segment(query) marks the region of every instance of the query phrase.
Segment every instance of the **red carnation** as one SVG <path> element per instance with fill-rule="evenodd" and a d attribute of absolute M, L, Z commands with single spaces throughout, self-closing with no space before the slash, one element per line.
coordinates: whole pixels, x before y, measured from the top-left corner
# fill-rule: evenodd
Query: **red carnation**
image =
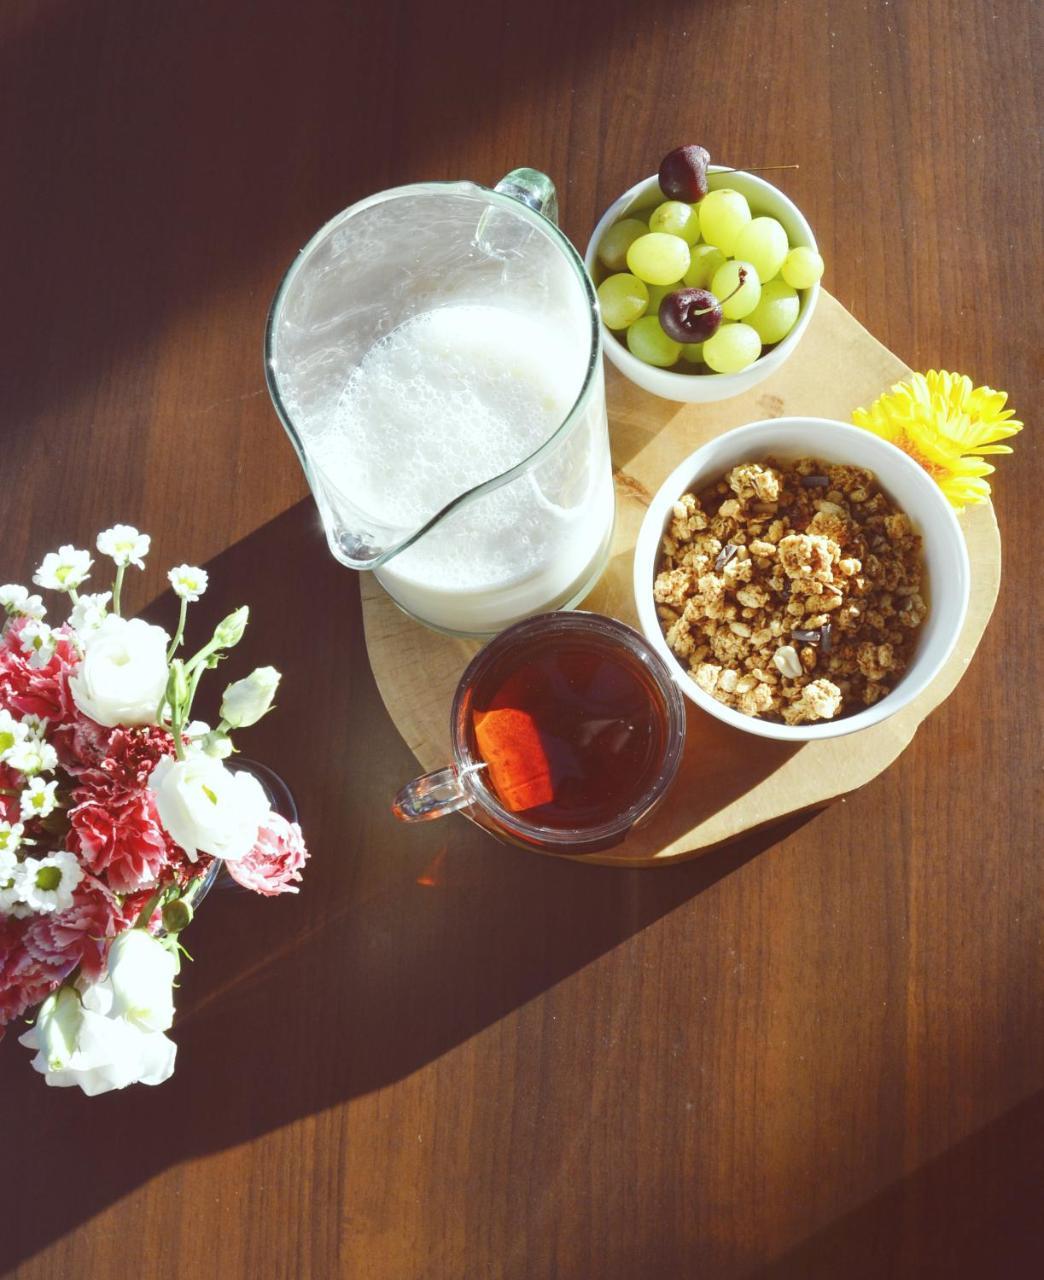
<path fill-rule="evenodd" d="M 71 632 L 64 626 L 58 630 L 59 637 L 54 654 L 46 665 L 36 668 L 30 666 L 29 655 L 22 650 L 18 637 L 29 619 L 17 617 L 9 626 L 0 649 L 0 697 L 5 705 L 23 715 L 32 714 L 45 718 L 54 726 L 73 716 L 75 709 L 69 686 L 69 673 L 80 663 L 80 656 L 74 646 Z"/>

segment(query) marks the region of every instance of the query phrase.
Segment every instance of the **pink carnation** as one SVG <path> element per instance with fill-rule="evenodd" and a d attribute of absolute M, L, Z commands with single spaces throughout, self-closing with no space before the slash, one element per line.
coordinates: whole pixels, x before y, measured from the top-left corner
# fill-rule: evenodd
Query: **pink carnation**
<path fill-rule="evenodd" d="M 6 1025 L 40 1003 L 60 984 L 63 976 L 62 970 L 29 955 L 24 945 L 24 940 L 30 921 L 0 916 L 0 1039 L 2 1039 Z"/>
<path fill-rule="evenodd" d="M 109 944 L 114 937 L 132 922 L 122 910 L 115 897 L 95 878 L 87 876 L 77 888 L 72 906 L 57 915 L 44 914 L 32 917 L 23 939 L 25 950 L 31 959 L 63 976 L 79 965 L 83 974 L 94 981 L 102 974 Z"/>
<path fill-rule="evenodd" d="M 73 795 L 79 802 L 70 812 L 70 846 L 78 849 L 85 866 L 117 893 L 128 893 L 156 883 L 168 862 L 170 850 L 175 849 L 159 823 L 151 796 L 148 792 L 127 792 L 118 797 L 107 795 L 103 789 L 79 788 Z"/>
<path fill-rule="evenodd" d="M 71 633 L 65 625 L 59 629 L 60 636 L 54 654 L 44 667 L 32 667 L 17 638 L 28 620 L 19 617 L 10 624 L 0 646 L 0 703 L 23 715 L 32 714 L 47 718 L 52 725 L 64 722 L 74 714 L 75 708 L 69 687 L 69 675 L 79 663 L 80 657 L 74 646 Z"/>
<path fill-rule="evenodd" d="M 58 754 L 62 768 L 73 777 L 79 779 L 88 777 L 98 766 L 105 755 L 112 730 L 100 725 L 74 708 L 73 712 L 67 720 L 53 731 L 48 730 L 48 737 Z"/>
<path fill-rule="evenodd" d="M 288 821 L 275 812 L 271 812 L 259 830 L 257 842 L 252 850 L 242 858 L 226 862 L 227 871 L 237 882 L 246 888 L 266 896 L 299 892 L 294 883 L 302 880 L 301 871 L 308 856 L 299 825 Z"/>

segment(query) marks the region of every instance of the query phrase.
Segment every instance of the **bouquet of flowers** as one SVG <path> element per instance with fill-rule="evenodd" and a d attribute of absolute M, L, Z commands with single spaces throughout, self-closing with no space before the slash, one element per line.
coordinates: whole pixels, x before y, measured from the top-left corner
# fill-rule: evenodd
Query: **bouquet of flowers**
<path fill-rule="evenodd" d="M 223 865 L 238 883 L 265 896 L 295 891 L 307 856 L 299 827 L 274 811 L 256 777 L 225 762 L 234 751 L 230 733 L 253 724 L 270 709 L 280 676 L 273 667 L 260 668 L 226 687 L 216 727 L 190 719 L 199 680 L 239 642 L 248 620 L 247 607 L 231 613 L 193 657 L 180 658 L 188 608 L 208 587 L 205 570 L 181 564 L 167 575 L 182 605 L 176 634 L 120 613 L 121 588 L 128 565 L 141 569 L 151 539 L 130 526 L 118 525 L 98 535 L 97 550 L 116 562 L 112 591 L 80 594 L 93 563 L 89 552 L 66 546 L 46 556 L 32 578 L 35 585 L 67 595 L 72 609 L 62 625 L 48 625 L 43 600 L 21 585 L 0 585 L 0 998 L 0 1039 L 8 1022 L 36 1009 L 34 1025 L 19 1041 L 37 1052 L 32 1064 L 54 1086 L 78 1085 L 90 1095 L 135 1083 L 158 1084 L 172 1075 L 176 1046 L 165 1034 L 173 1022 L 173 986 L 181 961 L 180 933 L 192 919 L 193 905 Z"/>

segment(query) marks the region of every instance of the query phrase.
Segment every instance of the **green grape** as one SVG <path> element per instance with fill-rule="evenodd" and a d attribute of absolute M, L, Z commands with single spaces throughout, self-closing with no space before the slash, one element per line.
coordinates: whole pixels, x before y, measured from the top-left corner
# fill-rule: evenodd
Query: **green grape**
<path fill-rule="evenodd" d="M 692 247 L 700 238 L 699 219 L 694 206 L 680 201 L 666 201 L 655 209 L 649 219 L 649 231 L 669 233 L 678 236 Z"/>
<path fill-rule="evenodd" d="M 751 221 L 751 212 L 746 198 L 738 191 L 728 188 L 721 188 L 709 192 L 699 204 L 700 229 L 704 241 L 717 247 L 727 256 L 733 256 L 736 239 L 743 227 Z"/>
<path fill-rule="evenodd" d="M 602 264 L 611 272 L 622 272 L 626 266 L 626 254 L 630 246 L 638 237 L 646 234 L 648 229 L 645 223 L 635 217 L 629 217 L 611 226 L 604 234 L 598 248 L 597 255 Z"/>
<path fill-rule="evenodd" d="M 666 285 L 681 278 L 690 265 L 690 253 L 688 245 L 679 237 L 661 232 L 651 232 L 636 239 L 627 250 L 627 268 L 647 284 Z"/>
<path fill-rule="evenodd" d="M 656 316 L 648 314 L 631 325 L 627 332 L 627 345 L 632 354 L 647 364 L 665 368 L 674 364 L 678 359 L 683 345 L 668 337 L 662 329 Z"/>
<path fill-rule="evenodd" d="M 783 280 L 777 278 L 762 286 L 761 298 L 756 308 L 746 316 L 746 323 L 756 330 L 763 344 L 767 345 L 779 342 L 789 333 L 796 321 L 800 310 L 800 300 L 796 291 Z"/>
<path fill-rule="evenodd" d="M 599 287 L 597 293 L 603 320 L 611 330 L 623 330 L 645 313 L 649 300 L 647 286 L 636 277 L 625 272 L 609 276 Z"/>
<path fill-rule="evenodd" d="M 710 368 L 719 373 L 736 373 L 745 369 L 755 362 L 761 351 L 761 341 L 755 329 L 746 323 L 724 322 L 713 335 L 703 343 L 703 359 Z"/>
<path fill-rule="evenodd" d="M 682 360 L 694 364 L 703 363 L 703 343 L 696 343 L 694 344 L 683 344 L 681 354 Z"/>
<path fill-rule="evenodd" d="M 722 313 L 726 320 L 738 320 L 748 315 L 758 304 L 761 294 L 761 285 L 758 273 L 753 264 L 737 259 L 726 263 L 715 273 L 711 285 L 711 292 L 721 301 Z M 746 277 L 741 287 L 739 276 L 741 268 L 746 272 Z"/>
<path fill-rule="evenodd" d="M 753 263 L 762 282 L 766 282 L 778 274 L 789 250 L 789 243 L 785 229 L 777 220 L 771 217 L 761 216 L 755 218 L 740 230 L 734 245 L 734 256 Z"/>
<path fill-rule="evenodd" d="M 784 281 L 796 289 L 802 289 L 810 287 L 820 279 L 824 270 L 824 261 L 818 253 L 810 248 L 802 246 L 790 250 L 783 264 L 781 272 Z"/>
<path fill-rule="evenodd" d="M 679 288 L 684 287 L 680 279 L 666 285 L 648 285 L 649 301 L 647 311 L 648 316 L 658 314 L 660 304 L 665 296 Z"/>
<path fill-rule="evenodd" d="M 709 288 L 715 272 L 727 261 L 726 255 L 714 245 L 700 243 L 690 250 L 690 266 L 683 276 L 684 286 L 695 288 Z"/>

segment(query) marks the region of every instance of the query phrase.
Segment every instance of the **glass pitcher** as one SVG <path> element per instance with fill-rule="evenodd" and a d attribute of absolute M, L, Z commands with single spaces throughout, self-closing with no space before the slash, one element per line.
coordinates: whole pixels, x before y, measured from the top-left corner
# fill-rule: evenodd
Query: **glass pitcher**
<path fill-rule="evenodd" d="M 520 168 L 491 190 L 469 182 L 423 183 L 377 193 L 342 212 L 316 234 L 291 264 L 273 300 L 266 332 L 266 378 L 275 407 L 293 443 L 317 502 L 332 554 L 348 567 L 371 570 L 401 609 L 429 626 L 458 635 L 488 636 L 531 614 L 574 607 L 594 584 L 609 557 L 614 504 L 596 298 L 580 257 L 555 223 L 558 203 L 551 179 L 533 170 Z"/>

